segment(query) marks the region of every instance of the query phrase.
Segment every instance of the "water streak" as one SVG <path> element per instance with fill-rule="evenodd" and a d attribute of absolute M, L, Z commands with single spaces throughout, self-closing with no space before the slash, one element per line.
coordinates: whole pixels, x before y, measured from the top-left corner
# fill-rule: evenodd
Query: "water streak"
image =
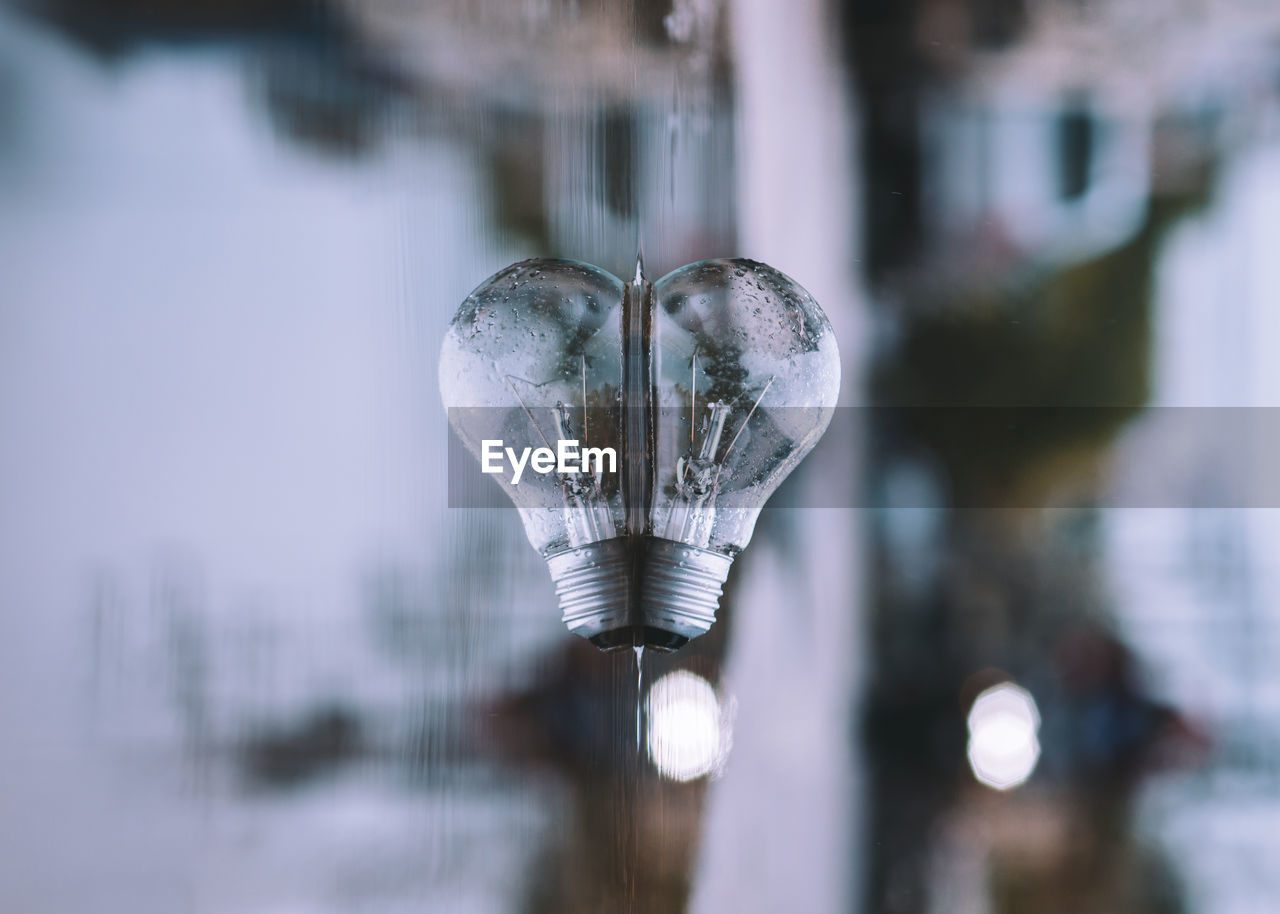
<path fill-rule="evenodd" d="M 634 645 L 634 650 L 636 659 L 637 679 L 636 710 L 635 724 L 636 730 L 636 744 L 638 755 L 642 750 L 642 725 L 643 689 L 643 665 L 644 645 Z"/>

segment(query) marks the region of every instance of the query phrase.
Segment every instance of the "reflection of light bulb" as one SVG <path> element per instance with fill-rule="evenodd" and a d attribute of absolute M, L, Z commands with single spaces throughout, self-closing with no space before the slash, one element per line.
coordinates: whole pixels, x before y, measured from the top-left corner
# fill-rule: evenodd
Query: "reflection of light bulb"
<path fill-rule="evenodd" d="M 811 295 L 769 266 L 746 260 L 706 261 L 686 266 L 651 284 L 638 272 L 629 284 L 590 265 L 560 260 L 529 260 L 504 269 L 477 288 L 462 305 L 445 337 L 440 364 L 440 385 L 452 426 L 472 453 L 481 458 L 487 440 L 517 448 L 557 448 L 560 441 L 576 441 L 581 448 L 614 448 L 619 460 L 616 475 L 598 461 L 585 472 L 526 472 L 517 484 L 505 473 L 498 478 L 520 512 L 530 541 L 549 563 L 567 626 L 605 650 L 639 643 L 672 650 L 710 628 L 730 563 L 749 540 L 765 500 L 819 439 L 831 417 L 839 384 L 839 357 L 830 325 Z"/>

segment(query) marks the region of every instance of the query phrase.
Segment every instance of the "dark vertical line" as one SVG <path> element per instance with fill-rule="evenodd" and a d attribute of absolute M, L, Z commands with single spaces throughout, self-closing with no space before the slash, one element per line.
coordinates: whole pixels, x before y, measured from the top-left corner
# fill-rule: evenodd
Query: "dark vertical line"
<path fill-rule="evenodd" d="M 638 277 L 626 286 L 623 305 L 623 412 L 621 476 L 627 535 L 643 535 L 651 532 L 650 513 L 653 495 L 653 471 L 656 449 L 654 412 L 657 400 L 654 388 L 652 285 Z"/>

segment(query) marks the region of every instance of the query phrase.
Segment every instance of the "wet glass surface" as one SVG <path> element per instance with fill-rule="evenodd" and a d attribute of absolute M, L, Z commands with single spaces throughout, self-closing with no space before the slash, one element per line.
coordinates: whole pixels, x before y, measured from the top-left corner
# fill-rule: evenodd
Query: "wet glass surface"
<path fill-rule="evenodd" d="M 159 3 L 29 0 L 0 12 L 0 910 L 20 912 L 775 912 L 1270 912 L 1280 906 L 1277 571 L 1280 282 L 1280 13 L 1263 3 L 723 2 Z M 704 258 L 750 256 L 797 278 L 828 314 L 843 358 L 840 408 L 825 438 L 782 488 L 731 573 L 715 627 L 673 655 L 602 653 L 564 630 L 548 574 L 514 512 L 456 490 L 436 364 L 448 323 L 476 284 L 523 257 L 568 257 L 629 277 L 640 249 L 651 278 Z"/>

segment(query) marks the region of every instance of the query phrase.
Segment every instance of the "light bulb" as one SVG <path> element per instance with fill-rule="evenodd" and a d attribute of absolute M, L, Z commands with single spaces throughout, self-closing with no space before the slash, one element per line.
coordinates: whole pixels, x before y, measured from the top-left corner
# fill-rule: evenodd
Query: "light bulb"
<path fill-rule="evenodd" d="M 507 267 L 482 284 L 463 302 L 445 337 L 439 367 L 441 391 L 452 425 L 466 447 L 500 483 L 520 512 L 530 542 L 548 562 L 566 625 L 604 650 L 642 644 L 672 651 L 711 627 L 731 562 L 748 543 L 764 502 L 821 437 L 833 413 L 841 376 L 837 346 L 828 319 L 811 296 L 791 279 L 767 265 L 744 259 L 707 260 L 683 267 L 650 284 L 638 269 L 630 283 L 583 262 L 534 259 Z M 582 459 L 550 465 L 538 448 Z"/>

